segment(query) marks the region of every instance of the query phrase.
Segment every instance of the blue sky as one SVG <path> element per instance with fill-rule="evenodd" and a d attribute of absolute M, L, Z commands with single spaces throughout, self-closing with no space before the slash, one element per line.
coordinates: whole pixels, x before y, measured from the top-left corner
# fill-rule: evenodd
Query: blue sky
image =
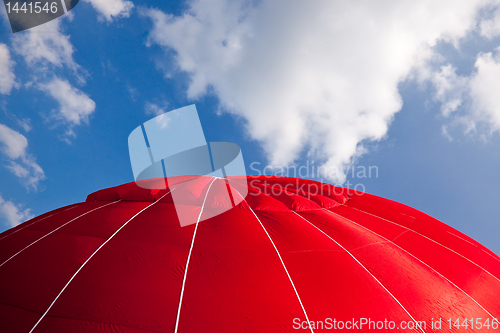
<path fill-rule="evenodd" d="M 386 1 L 375 5 L 373 1 L 260 1 L 227 0 L 169 1 L 83 0 L 67 15 L 28 31 L 12 34 L 3 7 L 0 45 L 0 231 L 55 208 L 81 201 L 92 191 L 133 181 L 126 138 L 135 127 L 157 115 L 195 102 L 208 141 L 230 141 L 241 146 L 248 174 L 259 173 L 265 166 L 323 166 L 328 174 L 306 176 L 327 182 L 357 185 L 359 189 L 407 204 L 436 217 L 500 253 L 499 193 L 500 141 L 500 27 L 500 1 Z M 365 177 L 359 172 L 372 166 L 379 172 Z"/>

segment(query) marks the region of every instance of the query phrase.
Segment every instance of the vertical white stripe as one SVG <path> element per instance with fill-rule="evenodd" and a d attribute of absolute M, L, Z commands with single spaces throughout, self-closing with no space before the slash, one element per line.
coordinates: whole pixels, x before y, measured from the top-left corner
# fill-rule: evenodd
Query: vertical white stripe
<path fill-rule="evenodd" d="M 195 239 L 200 219 L 202 215 L 205 203 L 210 189 L 215 180 L 219 177 L 214 177 L 207 190 L 200 212 L 199 216 L 196 223 L 189 251 L 185 269 L 184 273 L 179 302 L 176 320 L 175 328 L 174 332 L 177 333 L 178 331 L 179 322 L 181 309 L 183 298 L 188 269 L 191 257 Z"/>
<path fill-rule="evenodd" d="M 33 332 L 37 326 L 47 314 L 52 307 L 60 296 L 76 276 L 90 260 L 102 247 L 106 244 L 123 228 L 132 220 L 141 213 L 158 202 L 169 193 L 175 189 L 173 189 L 165 194 L 159 199 L 141 210 L 132 217 L 126 222 L 117 230 L 103 243 L 94 251 L 73 275 L 56 297 L 44 313 L 34 326 L 32 328 L 29 333 Z"/>
<path fill-rule="evenodd" d="M 314 333 L 314 331 L 310 324 L 310 321 L 304 306 L 299 295 L 294 283 L 278 250 L 274 242 L 270 236 L 266 229 L 256 214 L 250 206 L 251 205 L 247 205 L 263 229 L 275 250 L 283 267 L 290 282 L 297 298 L 301 307 L 307 322 L 311 333 Z M 240 193 L 235 188 L 235 191 L 239 194 L 242 199 L 246 201 Z"/>

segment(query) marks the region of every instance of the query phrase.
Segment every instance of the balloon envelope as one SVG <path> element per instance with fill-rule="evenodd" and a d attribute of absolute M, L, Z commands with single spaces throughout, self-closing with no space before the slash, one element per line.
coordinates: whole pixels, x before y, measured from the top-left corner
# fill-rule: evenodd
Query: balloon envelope
<path fill-rule="evenodd" d="M 364 331 L 374 328 L 389 332 L 462 332 L 496 331 L 493 317 L 500 317 L 500 258 L 471 238 L 421 212 L 399 203 L 364 193 L 357 193 L 329 185 L 295 178 L 260 177 L 232 177 L 229 181 L 220 178 L 184 176 L 169 180 L 166 190 L 150 190 L 132 183 L 91 193 L 85 202 L 61 208 L 35 218 L 0 234 L 0 332 L 291 332 L 300 331 L 317 332 L 350 327 Z M 181 211 L 195 219 L 192 224 L 182 226 L 176 216 Z M 244 200 L 231 200 L 227 193 L 237 196 L 245 189 L 248 193 Z M 171 191 L 178 191 L 185 200 L 173 202 Z M 460 326 L 448 327 L 450 318 L 453 324 L 460 318 Z M 488 320 L 491 329 L 477 328 Z"/>

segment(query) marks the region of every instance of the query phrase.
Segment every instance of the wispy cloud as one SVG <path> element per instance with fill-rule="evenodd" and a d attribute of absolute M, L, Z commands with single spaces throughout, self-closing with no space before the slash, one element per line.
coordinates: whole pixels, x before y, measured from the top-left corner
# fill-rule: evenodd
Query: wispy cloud
<path fill-rule="evenodd" d="M 61 67 L 66 66 L 75 73 L 82 71 L 81 67 L 74 61 L 73 54 L 75 50 L 70 40 L 70 36 L 62 34 L 61 27 L 62 17 L 46 23 L 40 26 L 35 27 L 21 34 L 15 34 L 12 38 L 12 46 L 15 52 L 21 55 L 29 66 L 36 72 L 44 72 L 51 71 L 50 66 Z M 82 75 L 78 73 L 78 79 L 85 81 Z"/>
<path fill-rule="evenodd" d="M 22 180 L 23 184 L 29 189 L 37 190 L 40 182 L 46 178 L 43 170 L 36 162 L 36 158 L 27 152 L 28 146 L 28 141 L 26 137 L 20 133 L 0 123 L 0 152 L 4 154 L 8 161 L 8 163 L 5 167 Z"/>
<path fill-rule="evenodd" d="M 129 17 L 131 12 L 134 7 L 133 3 L 131 1 L 121 0 L 83 0 L 91 4 L 94 8 L 106 21 L 111 22 L 115 18 L 125 17 Z"/>
<path fill-rule="evenodd" d="M 491 52 L 478 55 L 475 65 L 476 71 L 470 78 L 470 94 L 473 102 L 472 111 L 478 115 L 479 121 L 483 117 L 491 126 L 496 131 L 500 131 L 500 80 L 500 48 L 496 50 L 495 55 Z"/>
<path fill-rule="evenodd" d="M 480 53 L 477 57 L 473 72 L 468 75 L 457 75 L 455 67 L 450 64 L 445 65 L 441 67 L 439 72 L 435 73 L 432 79 L 432 82 L 435 89 L 435 99 L 442 103 L 441 111 L 443 116 L 451 119 L 451 123 L 445 126 L 444 131 L 449 138 L 452 138 L 450 132 L 453 128 L 458 127 L 462 129 L 466 134 L 476 135 L 484 139 L 490 134 L 494 132 L 500 132 L 500 52 L 500 48 L 494 52 Z"/>
<path fill-rule="evenodd" d="M 148 115 L 152 115 L 157 116 L 166 113 L 167 111 L 168 104 L 166 103 L 165 102 L 160 105 L 161 104 L 153 103 L 148 101 L 145 105 L 145 113 Z"/>
<path fill-rule="evenodd" d="M 32 127 L 31 123 L 31 119 L 27 118 L 19 119 L 16 117 L 15 118 L 19 126 L 23 128 L 23 130 L 27 132 L 31 131 Z"/>
<path fill-rule="evenodd" d="M 331 171 L 343 169 L 366 151 L 364 142 L 383 140 L 394 115 L 402 108 L 402 100 L 398 90 L 398 84 L 414 75 L 415 69 L 424 65 L 435 55 L 434 46 L 441 40 L 457 45 L 471 30 L 476 28 L 479 10 L 497 1 L 466 0 L 462 1 L 387 1 L 383 3 L 371 1 L 296 1 L 196 0 L 189 2 L 189 7 L 182 16 L 174 16 L 155 9 L 141 9 L 141 15 L 148 17 L 154 25 L 149 35 L 148 45 L 160 45 L 170 55 L 173 49 L 176 64 L 181 71 L 188 73 L 190 80 L 187 96 L 194 100 L 212 91 L 217 95 L 224 110 L 245 117 L 249 134 L 262 144 L 271 165 L 291 165 L 306 153 Z M 334 172 L 331 180 L 339 182 L 345 181 L 344 174 Z"/>
<path fill-rule="evenodd" d="M 136 102 L 139 95 L 140 95 L 137 89 L 129 85 L 127 85 L 127 89 L 129 93 L 130 97 L 132 101 Z"/>
<path fill-rule="evenodd" d="M 66 134 L 70 136 L 74 135 L 73 131 L 73 127 L 82 123 L 88 123 L 90 115 L 95 111 L 96 104 L 87 94 L 74 87 L 66 80 L 55 77 L 50 82 L 38 85 L 39 89 L 46 92 L 59 103 L 59 108 L 51 112 L 51 116 L 56 120 L 62 122 L 68 126 L 68 130 Z"/>
<path fill-rule="evenodd" d="M 481 35 L 491 39 L 499 35 L 500 35 L 500 6 L 499 8 L 498 3 L 497 1 L 496 5 L 498 6 L 493 9 L 491 17 L 487 19 L 481 21 L 479 25 L 479 30 Z"/>
<path fill-rule="evenodd" d="M 13 227 L 25 221 L 34 217 L 30 209 L 26 209 L 21 205 L 17 205 L 10 201 L 6 201 L 0 194 L 0 216 L 4 222 L 8 227 Z"/>
<path fill-rule="evenodd" d="M 166 114 L 167 110 L 168 104 L 167 102 L 163 102 L 160 104 L 153 103 L 149 102 L 146 102 L 145 107 L 145 113 L 148 115 L 152 115 L 156 117 L 155 121 L 159 124 L 161 128 L 167 128 L 171 120 L 168 114 Z"/>
<path fill-rule="evenodd" d="M 434 98 L 441 103 L 441 114 L 446 117 L 453 113 L 461 106 L 469 84 L 467 78 L 456 75 L 456 69 L 450 64 L 440 66 L 440 70 L 434 73 L 431 79 L 431 81 L 436 89 Z"/>
<path fill-rule="evenodd" d="M 50 120 L 55 120 L 58 124 L 67 125 L 66 134 L 63 140 L 69 142 L 68 137 L 75 136 L 74 127 L 83 123 L 88 123 L 89 116 L 95 111 L 95 103 L 86 93 L 71 85 L 67 79 L 60 78 L 56 73 L 67 68 L 79 84 L 84 84 L 87 73 L 73 58 L 74 48 L 70 40 L 70 36 L 63 34 L 61 26 L 62 17 L 29 30 L 21 34 L 17 34 L 12 37 L 12 43 L 14 51 L 23 57 L 32 72 L 32 80 L 26 84 L 26 88 L 36 88 L 45 92 L 59 103 L 59 108 L 52 111 L 50 115 Z M 23 128 L 28 129 L 30 124 L 26 122 Z"/>
<path fill-rule="evenodd" d="M 26 150 L 28 146 L 28 141 L 26 137 L 20 133 L 0 123 L 0 142 L 3 144 L 0 149 L 1 152 L 11 159 L 18 159 L 26 154 Z"/>
<path fill-rule="evenodd" d="M 15 75 L 13 69 L 15 63 L 16 62 L 12 61 L 9 49 L 5 44 L 0 43 L 0 94 L 10 94 L 12 88 L 16 86 Z"/>

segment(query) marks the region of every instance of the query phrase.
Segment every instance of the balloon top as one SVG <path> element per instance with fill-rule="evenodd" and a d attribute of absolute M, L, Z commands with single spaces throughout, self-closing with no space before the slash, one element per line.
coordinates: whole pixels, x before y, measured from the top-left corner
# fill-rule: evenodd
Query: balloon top
<path fill-rule="evenodd" d="M 324 183 L 296 178 L 267 176 L 245 176 L 222 178 L 218 178 L 203 176 L 180 176 L 178 177 L 151 179 L 142 182 L 148 182 L 166 184 L 166 189 L 156 189 L 144 188 L 135 183 L 130 183 L 94 192 L 88 196 L 86 202 L 101 201 L 114 201 L 119 200 L 126 201 L 153 202 L 157 201 L 174 204 L 175 197 L 170 194 L 163 196 L 173 190 L 179 199 L 175 202 L 176 208 L 187 206 L 201 206 L 206 196 L 205 208 L 231 208 L 233 203 L 226 192 L 231 192 L 235 198 L 242 193 L 248 192 L 244 201 L 240 199 L 235 206 L 243 208 L 249 205 L 260 211 L 298 211 L 315 210 L 325 208 L 332 208 L 344 204 L 349 200 L 350 194 L 349 190 Z M 207 190 L 211 183 L 211 189 Z"/>

